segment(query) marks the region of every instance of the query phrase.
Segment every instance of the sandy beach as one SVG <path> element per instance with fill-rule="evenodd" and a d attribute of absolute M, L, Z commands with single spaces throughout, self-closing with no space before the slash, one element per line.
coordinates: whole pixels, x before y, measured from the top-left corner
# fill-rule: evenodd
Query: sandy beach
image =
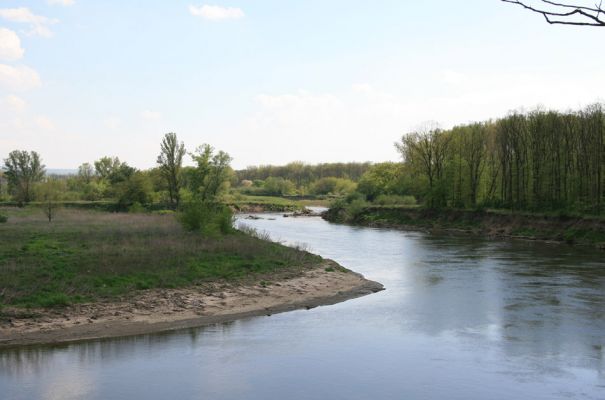
<path fill-rule="evenodd" d="M 361 275 L 344 269 L 330 260 L 320 267 L 311 269 L 299 276 L 269 283 L 261 281 L 254 284 L 209 284 L 183 289 L 155 289 L 140 292 L 130 298 L 115 302 L 106 302 L 76 305 L 61 309 L 47 309 L 31 310 L 30 315 L 17 315 L 0 325 L 0 348 L 25 345 L 60 343 L 103 338 L 117 337 L 189 328 L 235 320 L 254 316 L 269 315 L 299 309 L 307 309 L 336 303 L 377 292 L 384 289 L 381 284 L 366 279 Z"/>

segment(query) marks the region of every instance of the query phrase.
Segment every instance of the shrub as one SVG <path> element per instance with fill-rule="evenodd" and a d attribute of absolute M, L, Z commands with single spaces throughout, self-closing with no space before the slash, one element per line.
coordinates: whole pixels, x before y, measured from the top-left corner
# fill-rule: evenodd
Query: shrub
<path fill-rule="evenodd" d="M 416 205 L 416 199 L 412 196 L 388 195 L 380 195 L 375 198 L 374 203 L 378 205 L 402 205 L 409 206 Z"/>
<path fill-rule="evenodd" d="M 0 223 L 6 223 L 8 221 L 8 217 L 4 215 L 0 214 Z"/>
<path fill-rule="evenodd" d="M 234 231 L 233 222 L 233 213 L 227 206 L 216 203 L 211 203 L 196 201 L 192 201 L 183 206 L 177 217 L 179 221 L 187 231 L 197 231 L 208 235 L 219 234 L 229 234 Z"/>
<path fill-rule="evenodd" d="M 143 205 L 139 202 L 135 202 L 128 208 L 128 212 L 133 213 L 142 213 L 146 211 L 146 210 Z"/>

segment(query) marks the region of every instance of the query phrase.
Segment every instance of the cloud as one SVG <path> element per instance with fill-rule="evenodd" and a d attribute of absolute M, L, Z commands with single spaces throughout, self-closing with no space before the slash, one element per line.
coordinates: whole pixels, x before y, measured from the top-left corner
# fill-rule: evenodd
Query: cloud
<path fill-rule="evenodd" d="M 25 66 L 17 66 L 15 67 L 4 64 L 0 64 L 0 87 L 3 87 L 12 90 L 20 91 L 27 90 L 40 86 L 41 82 L 38 73 L 32 68 Z"/>
<path fill-rule="evenodd" d="M 30 26 L 30 30 L 25 33 L 31 36 L 51 37 L 53 34 L 49 27 L 49 25 L 57 24 L 58 20 L 45 17 L 33 14 L 28 8 L 24 7 L 18 8 L 8 8 L 0 9 L 0 17 L 10 22 L 27 24 Z"/>
<path fill-rule="evenodd" d="M 209 5 L 205 5 L 198 7 L 191 5 L 190 4 L 189 9 L 190 13 L 194 16 L 200 17 L 204 19 L 216 21 L 222 20 L 233 19 L 239 19 L 244 17 L 245 15 L 242 9 L 233 7 L 225 7 Z"/>
<path fill-rule="evenodd" d="M 154 121 L 152 120 L 157 120 L 161 118 L 161 113 L 149 110 L 143 110 L 140 115 L 144 119 Z"/>
<path fill-rule="evenodd" d="M 24 50 L 21 46 L 21 42 L 19 38 L 15 32 L 11 30 L 4 28 L 0 28 L 0 60 L 13 61 L 20 59 L 24 55 Z"/>
<path fill-rule="evenodd" d="M 51 5 L 52 5 L 71 6 L 75 4 L 75 0 L 47 0 L 47 3 Z"/>
<path fill-rule="evenodd" d="M 10 95 L 5 97 L 2 99 L 2 104 L 16 112 L 20 112 L 24 111 L 27 105 L 27 103 L 21 98 L 17 96 L 14 95 Z"/>

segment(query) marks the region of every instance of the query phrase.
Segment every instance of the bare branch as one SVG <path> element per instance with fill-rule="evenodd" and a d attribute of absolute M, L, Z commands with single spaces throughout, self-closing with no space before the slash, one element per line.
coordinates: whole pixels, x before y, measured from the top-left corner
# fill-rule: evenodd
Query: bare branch
<path fill-rule="evenodd" d="M 555 8 L 549 9 L 538 8 L 517 0 L 500 0 L 504 2 L 518 5 L 526 9 L 543 15 L 546 20 L 549 24 L 556 24 L 582 26 L 590 26 L 605 27 L 605 10 L 602 6 L 602 2 L 593 7 L 589 7 L 578 5 L 557 2 L 549 0 L 541 0 L 541 2 Z"/>

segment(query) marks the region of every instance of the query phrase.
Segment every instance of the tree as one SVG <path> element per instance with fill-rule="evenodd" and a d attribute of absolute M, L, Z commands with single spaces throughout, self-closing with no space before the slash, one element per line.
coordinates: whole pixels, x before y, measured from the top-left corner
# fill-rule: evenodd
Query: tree
<path fill-rule="evenodd" d="M 544 7 L 535 7 L 526 2 L 515 0 L 501 0 L 501 1 L 521 6 L 526 9 L 543 15 L 546 20 L 549 24 L 576 25 L 577 26 L 590 26 L 605 27 L 605 20 L 604 16 L 605 10 L 602 6 L 602 3 L 589 7 L 577 4 L 571 4 L 568 2 L 558 2 L 547 0 L 540 0 Z"/>
<path fill-rule="evenodd" d="M 48 178 L 38 186 L 37 190 L 39 200 L 40 198 L 42 210 L 47 218 L 49 223 L 53 220 L 60 205 L 61 194 L 65 191 L 64 183 L 55 178 Z"/>
<path fill-rule="evenodd" d="M 94 175 L 95 171 L 90 163 L 82 163 L 78 168 L 78 177 L 80 181 L 86 184 L 90 183 Z"/>
<path fill-rule="evenodd" d="M 470 201 L 472 206 L 475 206 L 477 202 L 477 194 L 484 165 L 484 159 L 486 151 L 487 139 L 487 129 L 485 124 L 474 123 L 470 125 L 461 131 L 462 138 L 461 157 L 465 162 L 468 168 L 469 183 L 470 189 Z"/>
<path fill-rule="evenodd" d="M 401 154 L 404 160 L 413 164 L 417 164 L 428 179 L 429 183 L 429 205 L 432 207 L 443 204 L 444 199 L 441 190 L 441 183 L 445 167 L 445 163 L 448 152 L 451 136 L 447 133 L 435 126 L 428 126 L 418 131 L 413 132 L 403 136 L 400 143 L 395 143 L 396 148 Z"/>
<path fill-rule="evenodd" d="M 226 153 L 222 151 L 214 154 L 214 148 L 207 144 L 204 144 L 196 149 L 195 153 L 191 154 L 193 161 L 197 164 L 192 175 L 190 185 L 193 193 L 201 202 L 214 202 L 217 196 L 225 186 L 229 180 L 229 175 L 232 171 L 230 167 L 231 157 Z"/>
<path fill-rule="evenodd" d="M 184 144 L 178 142 L 177 137 L 175 133 L 167 133 L 164 137 L 161 144 L 161 152 L 157 160 L 162 177 L 166 181 L 168 188 L 170 202 L 173 207 L 178 207 L 180 201 L 181 175 L 182 163 L 185 152 Z"/>
<path fill-rule="evenodd" d="M 152 189 L 150 180 L 147 175 L 139 171 L 135 171 L 126 179 L 115 184 L 115 195 L 119 204 L 123 207 L 129 206 L 135 203 L 146 204 L 150 202 Z"/>
<path fill-rule="evenodd" d="M 96 173 L 102 180 L 107 180 L 112 173 L 113 173 L 120 167 L 121 163 L 118 157 L 102 157 L 102 158 L 94 162 L 94 165 Z"/>
<path fill-rule="evenodd" d="M 25 151 L 13 150 L 4 161 L 6 170 L 5 174 L 8 181 L 9 187 L 19 204 L 27 203 L 32 200 L 33 188 L 34 184 L 42 180 L 45 174 L 45 168 L 38 153 L 34 151 L 29 152 Z"/>

